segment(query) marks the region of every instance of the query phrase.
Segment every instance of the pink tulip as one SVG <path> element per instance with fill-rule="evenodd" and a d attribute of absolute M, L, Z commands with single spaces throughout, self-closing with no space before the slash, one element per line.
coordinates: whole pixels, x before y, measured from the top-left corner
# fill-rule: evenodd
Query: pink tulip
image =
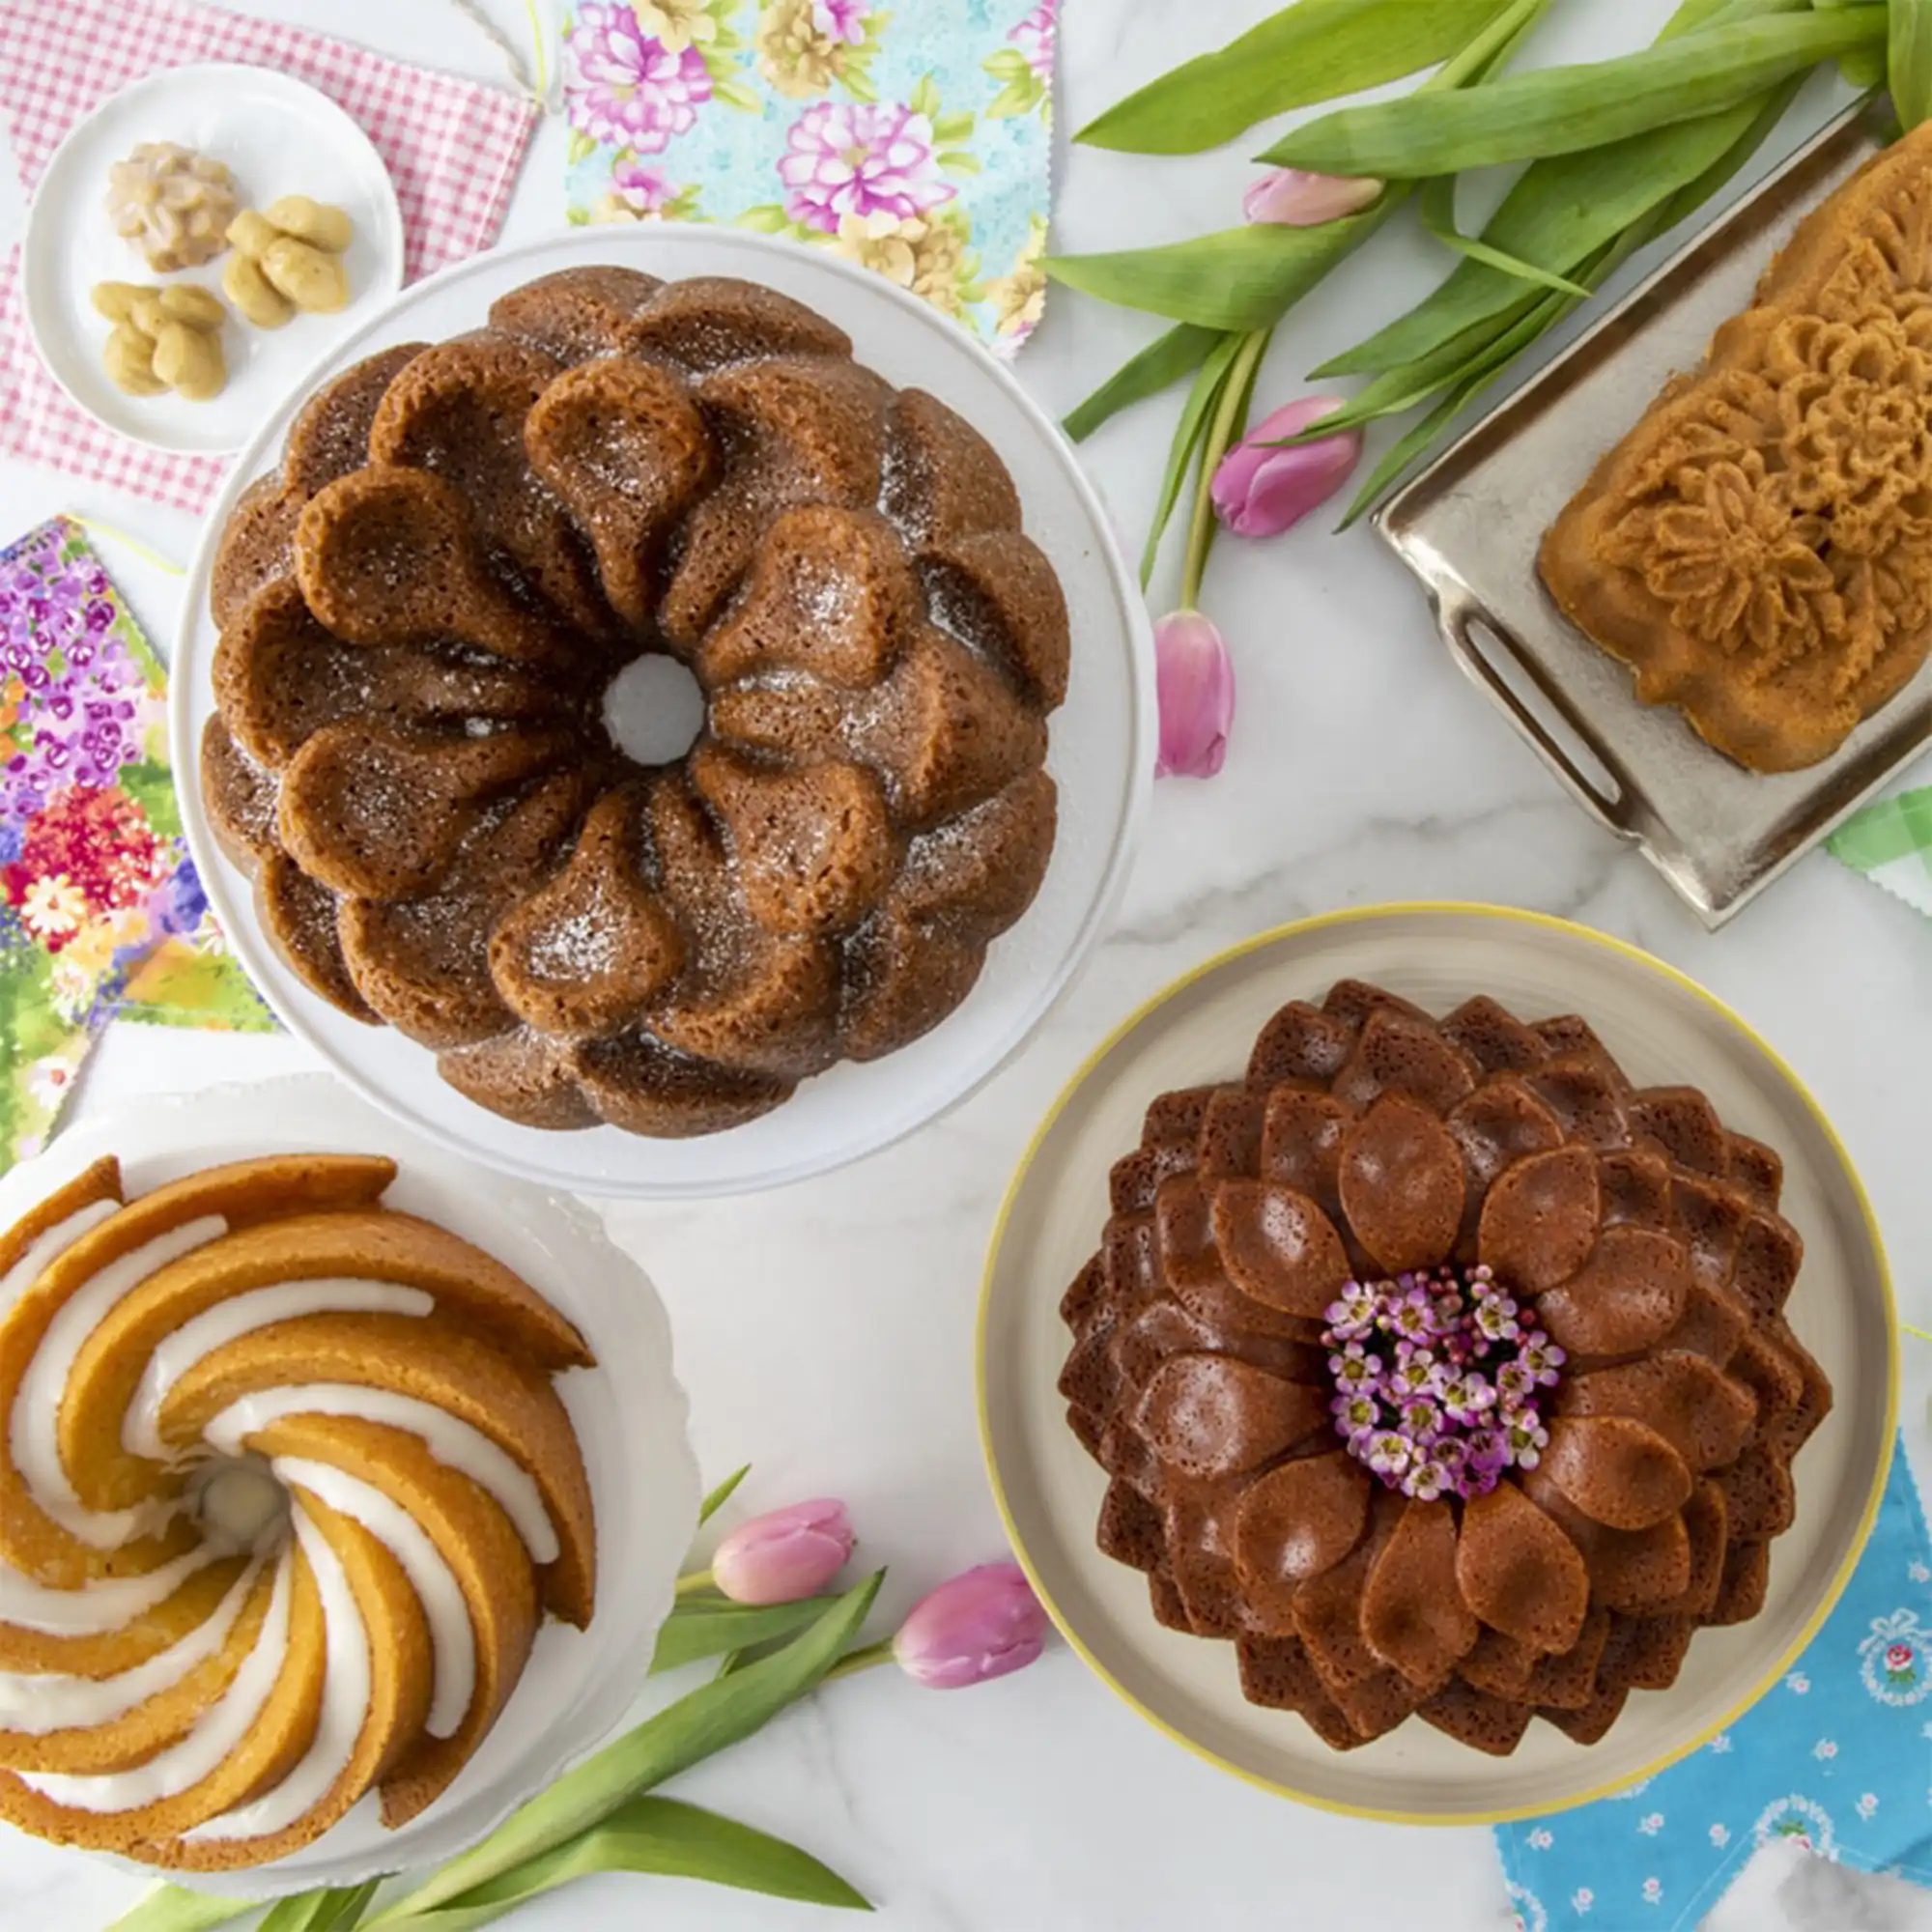
<path fill-rule="evenodd" d="M 1278 410 L 1223 457 L 1212 481 L 1211 496 L 1222 525 L 1242 537 L 1266 537 L 1283 532 L 1336 493 L 1359 462 L 1364 444 L 1360 429 L 1350 429 L 1291 446 L 1274 446 L 1344 406 L 1340 398 L 1308 396 Z"/>
<path fill-rule="evenodd" d="M 1282 167 L 1252 184 L 1243 197 L 1244 215 L 1249 222 L 1300 227 L 1318 226 L 1362 211 L 1381 196 L 1384 183 L 1374 177 L 1350 178 Z"/>
<path fill-rule="evenodd" d="M 851 1554 L 855 1539 L 844 1502 L 834 1499 L 813 1499 L 753 1519 L 729 1533 L 719 1545 L 711 1565 L 711 1579 L 724 1596 L 743 1605 L 765 1605 L 791 1603 L 815 1594 L 828 1584 Z"/>
<path fill-rule="evenodd" d="M 938 1587 L 914 1607 L 893 1641 L 893 1656 L 905 1671 L 925 1687 L 946 1690 L 974 1686 L 1023 1668 L 1040 1656 L 1048 1627 L 1046 1616 L 1018 1565 L 1009 1561 L 975 1567 Z"/>
<path fill-rule="evenodd" d="M 1154 628 L 1159 722 L 1157 777 L 1211 778 L 1221 770 L 1236 702 L 1235 675 L 1226 646 L 1212 623 L 1196 611 L 1180 611 L 1162 619 Z"/>

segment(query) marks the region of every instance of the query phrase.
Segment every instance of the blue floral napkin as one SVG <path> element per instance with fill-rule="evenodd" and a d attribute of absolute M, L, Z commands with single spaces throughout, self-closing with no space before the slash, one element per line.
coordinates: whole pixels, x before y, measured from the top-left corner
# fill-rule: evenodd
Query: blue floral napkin
<path fill-rule="evenodd" d="M 1709 1915 L 1757 1847 L 1789 1838 L 1833 1861 L 1932 1884 L 1932 1547 L 1901 1442 L 1870 1540 L 1842 1599 L 1794 1669 L 1735 1725 L 1676 1766 L 1606 1800 L 1547 1819 L 1499 1828 L 1495 1833 L 1519 1932 L 1679 1932 Z"/>
<path fill-rule="evenodd" d="M 1051 90 L 1059 0 L 582 0 L 564 16 L 565 103 L 572 130 L 567 174 L 568 216 L 575 223 L 669 218 L 729 223 L 832 249 L 915 292 L 1004 354 L 1015 351 L 1041 316 L 1046 284 L 1042 270 L 1051 197 Z"/>

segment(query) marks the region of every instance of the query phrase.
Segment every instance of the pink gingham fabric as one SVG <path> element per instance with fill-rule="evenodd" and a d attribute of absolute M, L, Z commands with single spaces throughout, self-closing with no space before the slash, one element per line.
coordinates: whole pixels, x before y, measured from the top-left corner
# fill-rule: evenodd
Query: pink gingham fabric
<path fill-rule="evenodd" d="M 333 99 L 365 130 L 394 181 L 406 233 L 406 276 L 412 280 L 486 247 L 495 238 L 537 114 L 534 105 L 497 88 L 416 68 L 291 25 L 167 0 L 0 0 L 0 111 L 22 183 L 30 195 L 66 131 L 111 95 L 139 77 L 168 68 L 214 60 L 271 68 L 306 82 Z M 226 459 L 175 456 L 131 442 L 99 424 L 69 400 L 34 355 L 21 313 L 17 249 L 0 275 L 0 452 L 65 469 L 191 511 L 205 507 L 222 481 Z"/>

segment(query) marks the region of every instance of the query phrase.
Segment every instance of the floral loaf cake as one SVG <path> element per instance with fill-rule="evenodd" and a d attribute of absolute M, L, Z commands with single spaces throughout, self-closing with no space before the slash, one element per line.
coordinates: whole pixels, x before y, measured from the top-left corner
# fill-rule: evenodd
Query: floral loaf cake
<path fill-rule="evenodd" d="M 1561 610 L 1602 648 L 1633 668 L 1640 701 L 1677 706 L 1709 744 L 1753 771 L 1779 772 L 1819 762 L 1917 674 L 1932 641 L 1932 136 L 1928 124 L 1877 157 L 1812 213 L 1764 274 L 1752 306 L 1719 328 L 1700 369 L 1668 384 L 1628 437 L 1605 456 L 1545 537 L 1539 565 Z"/>
<path fill-rule="evenodd" d="M 399 1828 L 450 1789 L 510 1702 L 546 1615 L 584 1627 L 596 1605 L 596 1535 L 591 1490 L 575 1430 L 553 1378 L 594 1363 L 579 1332 L 518 1275 L 439 1225 L 381 1205 L 397 1169 L 384 1157 L 270 1157 L 202 1170 L 129 1199 L 113 1158 L 91 1165 L 0 1240 L 0 1819 L 42 1836 L 188 1872 L 253 1866 L 299 1851 L 375 1793 L 383 1825 Z"/>
<path fill-rule="evenodd" d="M 433 1047 L 445 1080 L 481 1104 L 531 1126 L 700 1135 L 753 1120 L 837 1060 L 887 1056 L 937 1024 L 969 994 L 990 943 L 1032 903 L 1055 842 L 1046 722 L 1068 686 L 1065 601 L 998 456 L 976 431 L 926 393 L 894 388 L 853 360 L 847 336 L 810 309 L 755 284 L 594 268 L 567 270 L 500 298 L 485 327 L 432 348 L 402 344 L 342 374 L 311 400 L 289 432 L 281 469 L 246 491 L 223 534 L 213 581 L 217 711 L 202 746 L 203 790 L 223 847 L 254 876 L 261 922 L 296 974 L 338 1008 Z M 605 720 L 615 674 L 652 655 L 687 665 L 703 695 L 704 728 L 686 755 L 643 765 L 621 750 Z"/>
<path fill-rule="evenodd" d="M 1782 1172 L 1776 1152 L 1724 1127 L 1702 1094 L 1684 1087 L 1635 1090 L 1580 1018 L 1520 1023 L 1489 998 L 1473 999 L 1440 1021 L 1374 986 L 1343 980 L 1320 1006 L 1291 1003 L 1260 1034 L 1244 1081 L 1167 1094 L 1149 1108 L 1141 1146 L 1114 1165 L 1105 1236 L 1062 1303 L 1075 1340 L 1060 1381 L 1073 1431 L 1110 1476 L 1097 1526 L 1102 1551 L 1148 1574 L 1154 1616 L 1175 1630 L 1234 1640 L 1247 1698 L 1298 1713 L 1330 1747 L 1347 1750 L 1413 1716 L 1479 1750 L 1508 1754 L 1538 1715 L 1586 1745 L 1608 1731 L 1632 1689 L 1670 1686 L 1698 1627 L 1747 1620 L 1764 1605 L 1769 1545 L 1793 1520 L 1792 1458 L 1830 1409 L 1831 1385 L 1783 1317 L 1803 1248 L 1776 1209 Z"/>

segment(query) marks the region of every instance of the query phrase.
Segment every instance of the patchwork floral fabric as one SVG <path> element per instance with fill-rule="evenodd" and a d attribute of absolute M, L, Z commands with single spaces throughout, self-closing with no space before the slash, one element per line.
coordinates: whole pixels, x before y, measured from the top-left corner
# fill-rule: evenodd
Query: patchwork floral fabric
<path fill-rule="evenodd" d="M 1016 350 L 1042 315 L 1051 168 L 1051 98 L 1058 0 L 582 0 L 565 17 L 565 98 L 569 119 L 568 216 L 575 223 L 685 218 L 732 224 L 831 249 L 913 291 L 1004 354 Z"/>
<path fill-rule="evenodd" d="M 161 1022 L 269 1031 L 274 1023 L 223 945 L 183 838 L 165 746 L 165 674 L 77 525 L 56 518 L 0 553 L 0 1170 L 36 1151 L 50 1132 L 95 1036 L 114 1013 Z"/>
<path fill-rule="evenodd" d="M 1756 1848 L 1777 1839 L 1791 1839 L 1820 1857 L 1932 1886 L 1932 1548 L 1912 1473 L 1900 1442 L 1870 1539 L 1843 1597 L 1793 1670 L 1727 1731 L 1671 1769 L 1599 1803 L 1548 1818 L 1500 1828 L 1495 1833 L 1518 1931 L 1688 1932 L 1711 1913 Z"/>

